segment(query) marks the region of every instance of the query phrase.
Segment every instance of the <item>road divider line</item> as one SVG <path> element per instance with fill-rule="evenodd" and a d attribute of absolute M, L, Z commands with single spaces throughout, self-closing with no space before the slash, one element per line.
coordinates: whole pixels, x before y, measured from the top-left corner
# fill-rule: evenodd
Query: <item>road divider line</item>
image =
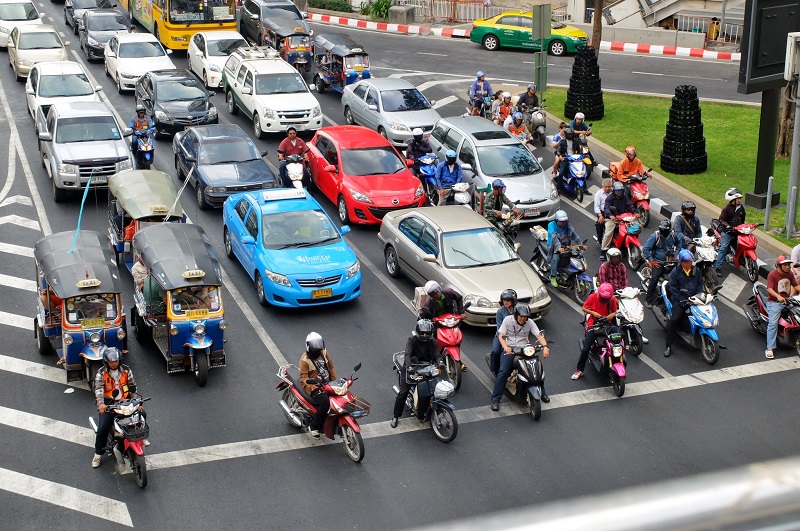
<path fill-rule="evenodd" d="M 64 422 L 22 411 L 0 406 L 0 424 L 30 432 L 51 437 L 85 447 L 94 447 L 95 437 L 94 431 L 90 428 Z"/>
<path fill-rule="evenodd" d="M 44 380 L 84 390 L 89 391 L 88 383 L 84 381 L 66 382 L 66 372 L 63 368 L 47 365 L 5 355 L 0 355 L 0 370 Z"/>
<path fill-rule="evenodd" d="M 21 278 L 3 274 L 0 274 L 0 286 L 5 286 L 17 289 L 20 289 L 32 292 L 36 292 L 36 282 L 32 280 L 26 279 Z"/>
<path fill-rule="evenodd" d="M 437 100 L 433 108 L 437 109 L 456 101 L 460 98 L 457 97 L 452 95 L 444 97 L 440 100 Z"/>
<path fill-rule="evenodd" d="M 33 248 L 21 246 L 18 245 L 0 242 L 0 252 L 21 256 L 29 258 L 33 258 Z"/>
<path fill-rule="evenodd" d="M 33 330 L 33 319 L 27 316 L 23 316 L 6 312 L 0 310 L 0 325 L 6 325 L 24 329 L 27 330 Z"/>
<path fill-rule="evenodd" d="M 79 512 L 128 527 L 134 527 L 126 503 L 66 485 L 9 470 L 4 468 L 0 468 L 0 489 L 20 495 Z"/>

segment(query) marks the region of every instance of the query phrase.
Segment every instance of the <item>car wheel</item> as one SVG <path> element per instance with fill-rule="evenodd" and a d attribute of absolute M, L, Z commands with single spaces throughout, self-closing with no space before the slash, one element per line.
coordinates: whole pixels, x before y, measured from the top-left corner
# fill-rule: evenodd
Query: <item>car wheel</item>
<path fill-rule="evenodd" d="M 552 40 L 549 46 L 549 54 L 556 56 L 562 56 L 566 54 L 566 47 L 563 41 L 557 40 Z"/>
<path fill-rule="evenodd" d="M 344 196 L 340 195 L 337 202 L 339 218 L 343 224 L 349 224 L 349 219 L 348 208 Z"/>
<path fill-rule="evenodd" d="M 124 92 L 122 87 L 121 85 L 121 81 L 119 73 L 117 73 L 116 77 L 116 81 L 118 93 L 122 94 Z"/>
<path fill-rule="evenodd" d="M 240 111 L 236 105 L 233 93 L 230 89 L 227 92 L 226 99 L 228 110 L 231 115 L 236 115 Z"/>
<path fill-rule="evenodd" d="M 65 8 L 64 13 L 64 21 L 67 26 L 70 26 L 69 18 L 67 12 Z"/>
<path fill-rule="evenodd" d="M 257 298 L 259 302 L 262 306 L 267 306 L 268 304 L 266 297 L 262 278 L 259 272 L 256 272 L 255 277 L 255 286 L 256 290 Z"/>
<path fill-rule="evenodd" d="M 175 162 L 176 174 L 177 178 L 181 181 L 184 181 L 186 178 L 186 176 L 183 172 L 179 162 L 177 154 L 175 157 Z"/>
<path fill-rule="evenodd" d="M 196 200 L 198 207 L 202 210 L 207 210 L 210 208 L 210 204 L 206 201 L 204 193 L 202 187 L 198 181 L 195 191 Z"/>
<path fill-rule="evenodd" d="M 398 278 L 400 275 L 399 265 L 395 248 L 391 245 L 387 245 L 384 252 L 385 258 L 385 264 L 387 272 L 391 278 Z"/>
<path fill-rule="evenodd" d="M 482 44 L 485 49 L 489 51 L 496 51 L 499 47 L 499 41 L 497 37 L 492 34 L 487 34 L 483 39 Z"/>
<path fill-rule="evenodd" d="M 344 116 L 345 120 L 348 125 L 355 125 L 355 121 L 351 110 L 349 106 L 345 108 L 344 112 Z"/>
<path fill-rule="evenodd" d="M 385 138 L 388 139 L 388 137 L 386 131 L 383 127 L 379 127 L 378 129 L 378 133 Z"/>
<path fill-rule="evenodd" d="M 73 23 L 73 34 L 77 36 L 78 34 L 78 26 L 76 22 L 74 25 Z"/>
<path fill-rule="evenodd" d="M 57 187 L 55 183 L 55 179 L 51 178 L 52 193 L 53 201 L 56 203 L 62 203 L 66 201 L 68 197 L 68 192 L 65 190 Z"/>
<path fill-rule="evenodd" d="M 260 122 L 260 118 L 258 113 L 254 113 L 253 118 L 253 126 L 254 136 L 258 139 L 263 138 L 263 133 Z"/>
<path fill-rule="evenodd" d="M 227 227 L 228 226 L 224 226 L 223 231 L 223 239 L 226 256 L 231 259 L 235 259 L 235 255 L 232 249 L 232 244 L 229 231 Z"/>

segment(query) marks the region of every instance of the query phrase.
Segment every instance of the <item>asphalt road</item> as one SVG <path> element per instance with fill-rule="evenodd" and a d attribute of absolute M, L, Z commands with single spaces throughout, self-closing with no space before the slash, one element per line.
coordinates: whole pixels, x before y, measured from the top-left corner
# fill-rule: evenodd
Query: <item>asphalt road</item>
<path fill-rule="evenodd" d="M 54 358 L 37 355 L 30 323 L 35 300 L 29 284 L 34 274 L 30 250 L 42 234 L 75 228 L 80 203 L 53 204 L 46 175 L 39 163 L 32 121 L 26 113 L 23 86 L 4 68 L 0 73 L 0 161 L 8 161 L 8 172 L 0 194 L 0 329 L 4 347 L 0 360 L 0 498 L 14 529 L 55 527 L 101 529 L 129 523 L 138 528 L 254 529 L 341 526 L 363 529 L 392 529 L 440 522 L 734 466 L 798 453 L 798 414 L 794 402 L 798 366 L 796 352 L 781 350 L 775 361 L 763 360 L 764 342 L 736 309 L 750 289 L 735 272 L 726 279 L 727 298 L 719 301 L 720 335 L 727 348 L 712 368 L 696 353 L 679 345 L 672 357 L 663 359 L 663 334 L 649 313 L 643 327 L 651 341 L 640 358 L 629 357 L 629 389 L 621 400 L 591 370 L 577 383 L 570 380 L 578 355 L 579 307 L 564 294 L 554 294 L 551 314 L 540 323 L 551 343 L 552 357 L 546 361 L 547 389 L 553 400 L 537 424 L 504 401 L 500 414 L 489 411 L 489 374 L 482 359 L 491 342 L 492 331 L 466 328 L 463 348 L 471 369 L 454 401 L 462 428 L 453 444 L 444 445 L 410 419 L 393 431 L 388 425 L 393 399 L 390 354 L 402 348 L 414 322 L 406 302 L 414 295 L 412 282 L 387 278 L 376 229 L 356 227 L 346 238 L 362 255 L 363 297 L 347 305 L 291 311 L 259 307 L 250 279 L 236 262 L 221 258 L 226 277 L 227 367 L 210 372 L 208 387 L 197 388 L 190 374 L 167 375 L 161 355 L 131 339 L 128 360 L 148 402 L 150 485 L 140 492 L 130 475 L 119 475 L 108 458 L 97 471 L 90 468 L 93 441 L 87 418 L 95 413 L 88 390 L 66 386 Z M 360 465 L 352 464 L 339 444 L 318 443 L 288 425 L 278 407 L 274 376 L 281 357 L 296 363 L 310 330 L 321 332 L 340 372 L 363 362 L 354 390 L 372 404 L 372 413 L 363 421 L 367 457 Z M 433 72 L 446 70 L 468 79 L 477 64 L 507 61 L 507 79 L 525 79 L 523 67 L 510 66 L 526 55 L 506 52 L 475 61 L 484 51 L 467 42 L 361 33 L 356 38 L 364 43 L 379 74 L 399 73 L 417 85 L 439 80 Z M 735 79 L 734 65 L 608 54 L 602 56 L 603 67 L 691 73 L 692 69 L 721 69 L 708 76 Z M 206 229 L 220 257 L 224 256 L 219 211 L 199 211 L 188 188 L 181 199 L 188 216 Z M 99 62 L 87 68 L 105 88 L 105 95 L 126 122 L 135 105 L 131 94 L 119 95 Z M 106 230 L 105 193 L 89 194 L 82 229 Z M 582 237 L 595 232 L 587 209 L 566 198 L 562 203 Z M 440 101 L 464 91 L 464 84 L 429 85 L 425 95 Z M 156 142 L 156 167 L 174 175 L 170 142 Z M 341 122 L 339 96 L 319 95 L 324 115 Z M 630 90 L 654 91 L 647 78 L 619 72 Z M 251 130 L 243 116 L 229 116 L 219 95 L 220 119 Z M 417 50 L 461 56 L 449 65 L 441 58 L 420 59 Z M 41 5 L 62 30 L 61 4 Z M 443 116 L 462 113 L 462 103 L 454 101 L 438 109 Z M 126 307 L 132 305 L 131 278 L 123 271 Z M 529 258 L 533 239 L 523 232 L 521 257 Z M 259 142 L 274 157 L 278 137 Z M 727 82 L 716 97 L 732 98 L 736 90 Z M 590 247 L 590 269 L 597 270 L 596 247 Z M 553 163 L 549 150 L 538 149 L 546 164 Z M 569 59 L 552 59 L 568 72 Z M 335 206 L 319 198 L 333 218 Z M 175 64 L 185 65 L 185 57 L 175 53 Z"/>

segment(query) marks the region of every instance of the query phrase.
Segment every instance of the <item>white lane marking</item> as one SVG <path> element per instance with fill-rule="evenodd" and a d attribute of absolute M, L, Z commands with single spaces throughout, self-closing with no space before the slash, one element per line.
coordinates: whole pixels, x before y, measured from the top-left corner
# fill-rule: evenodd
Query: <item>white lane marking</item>
<path fill-rule="evenodd" d="M 99 91 L 98 95 L 106 104 L 111 110 L 121 127 L 126 128 L 129 122 L 122 119 L 115 106 L 111 102 L 105 94 L 104 91 Z M 100 85 L 94 77 L 85 63 L 76 50 L 70 50 L 75 59 L 83 68 L 91 84 L 94 86 Z M 154 165 L 151 169 L 155 169 Z"/>
<path fill-rule="evenodd" d="M 22 256 L 30 258 L 34 256 L 32 248 L 11 244 L 0 242 L 0 252 Z"/>
<path fill-rule="evenodd" d="M 47 15 L 47 19 L 51 22 L 54 22 L 54 19 L 52 17 L 48 16 Z"/>
<path fill-rule="evenodd" d="M 57 383 L 84 390 L 89 391 L 88 383 L 84 381 L 67 382 L 66 371 L 60 367 L 38 363 L 22 359 L 4 355 L 0 355 L 0 370 Z"/>
<path fill-rule="evenodd" d="M 0 311 L 0 325 L 6 325 L 24 329 L 27 330 L 33 330 L 33 319 L 30 317 Z"/>
<path fill-rule="evenodd" d="M 417 52 L 417 54 L 422 55 L 434 56 L 443 57 L 448 57 L 448 55 L 447 54 L 443 54 L 427 52 Z"/>
<path fill-rule="evenodd" d="M 31 229 L 36 231 L 40 231 L 40 224 L 35 220 L 16 215 L 8 215 L 0 217 L 0 225 L 7 223 Z"/>
<path fill-rule="evenodd" d="M 90 492 L 6 469 L 0 467 L 0 489 L 30 498 L 46 502 L 53 505 L 66 508 L 129 527 L 134 527 L 126 503 Z"/>
<path fill-rule="evenodd" d="M 415 73 L 411 72 L 412 73 L 406 72 L 404 73 L 398 73 L 392 74 L 387 77 L 392 78 L 402 78 L 405 76 L 411 76 L 416 75 Z"/>
<path fill-rule="evenodd" d="M 66 38 L 66 34 L 62 31 L 59 31 L 59 35 L 64 39 Z"/>
<path fill-rule="evenodd" d="M 5 200 L 13 185 L 15 177 L 16 167 L 16 153 L 14 147 L 14 140 L 13 136 L 9 136 L 8 155 L 8 169 L 6 181 L 2 191 L 0 191 L 0 206 L 5 205 Z"/>
<path fill-rule="evenodd" d="M 671 378 L 674 376 L 672 374 L 662 367 L 649 357 L 643 353 L 640 353 L 638 357 L 642 362 L 664 378 Z"/>
<path fill-rule="evenodd" d="M 436 104 L 432 106 L 435 109 L 437 109 L 458 100 L 459 98 L 455 96 L 451 95 L 436 101 Z"/>
<path fill-rule="evenodd" d="M 13 204 L 21 204 L 27 206 L 32 206 L 33 204 L 32 200 L 28 197 L 19 195 L 15 195 L 5 199 L 0 202 L 0 207 L 1 207 Z M 15 173 L 15 168 L 9 167 L 9 174 Z M 9 151 L 16 153 L 12 146 Z M 12 143 L 10 139 L 10 146 Z M 2 197 L 1 193 L 0 197 Z"/>
<path fill-rule="evenodd" d="M 723 295 L 727 300 L 736 301 L 744 289 L 749 283 L 735 274 L 729 274 L 722 284 L 722 288 L 719 293 Z"/>
<path fill-rule="evenodd" d="M 692 79 L 698 80 L 717 81 L 725 81 L 725 79 L 719 78 L 712 78 L 693 76 L 686 76 L 682 75 L 659 73 L 645 72 L 631 71 L 632 74 L 644 75 L 657 76 L 663 76 L 675 78 Z"/>
<path fill-rule="evenodd" d="M 150 469 L 164 469 L 237 458 L 269 454 L 333 444 L 341 441 L 315 440 L 305 434 L 284 436 L 216 445 L 149 455 L 147 462 Z M 707 385 L 800 369 L 800 361 L 794 357 L 752 363 L 747 365 L 641 382 L 627 383 L 624 401 L 634 397 Z M 618 400 L 608 386 L 597 388 L 552 395 L 550 404 L 542 404 L 545 411 L 600 402 Z M 529 413 L 528 409 L 504 401 L 499 412 L 493 412 L 488 405 L 456 411 L 459 424 L 464 424 Z M 396 429 L 392 429 L 387 422 L 372 423 L 362 426 L 362 436 L 366 439 L 395 435 L 427 429 L 428 424 L 421 424 L 412 418 L 401 421 Z"/>
<path fill-rule="evenodd" d="M 37 288 L 36 286 L 36 282 L 32 280 L 3 274 L 0 274 L 0 286 L 5 286 L 17 289 L 28 290 L 26 291 L 35 292 Z"/>
<path fill-rule="evenodd" d="M 43 435 L 86 447 L 94 448 L 95 434 L 93 429 L 60 421 L 26 412 L 0 406 L 0 424 L 26 431 Z"/>
<path fill-rule="evenodd" d="M 323 112 L 323 121 L 325 121 L 332 125 L 338 125 L 337 123 L 325 114 Z M 276 177 L 278 174 L 277 168 L 273 166 L 275 172 Z"/>
<path fill-rule="evenodd" d="M 663 76 L 666 74 L 660 73 L 643 72 L 637 71 L 633 71 L 630 73 L 634 74 L 643 75 L 659 76 Z"/>
<path fill-rule="evenodd" d="M 459 79 L 442 80 L 428 81 L 421 84 L 416 88 L 421 92 L 422 92 L 431 87 L 444 84 L 461 83 L 467 83 L 472 79 L 461 76 Z"/>
<path fill-rule="evenodd" d="M 4 113 L 7 119 L 11 134 L 27 184 L 30 190 L 32 199 L 40 221 L 39 224 L 32 220 L 25 220 L 31 222 L 31 224 L 36 223 L 35 230 L 39 230 L 39 226 L 41 223 L 41 231 L 44 236 L 49 236 L 52 232 L 46 215 L 46 211 L 36 186 L 27 156 L 23 150 L 18 131 L 2 82 L 0 82 L 0 105 L 2 105 Z M 20 218 L 22 221 L 26 218 Z"/>

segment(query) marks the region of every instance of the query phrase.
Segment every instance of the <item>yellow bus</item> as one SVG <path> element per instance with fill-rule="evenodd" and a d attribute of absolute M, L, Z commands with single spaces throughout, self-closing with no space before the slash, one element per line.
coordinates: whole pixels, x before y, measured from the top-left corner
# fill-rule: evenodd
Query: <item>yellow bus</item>
<path fill-rule="evenodd" d="M 190 39 L 196 32 L 222 30 L 236 31 L 236 7 L 235 0 L 121 0 L 121 7 L 127 9 L 131 21 L 135 20 L 157 37 L 165 47 L 175 50 L 187 50 Z"/>

